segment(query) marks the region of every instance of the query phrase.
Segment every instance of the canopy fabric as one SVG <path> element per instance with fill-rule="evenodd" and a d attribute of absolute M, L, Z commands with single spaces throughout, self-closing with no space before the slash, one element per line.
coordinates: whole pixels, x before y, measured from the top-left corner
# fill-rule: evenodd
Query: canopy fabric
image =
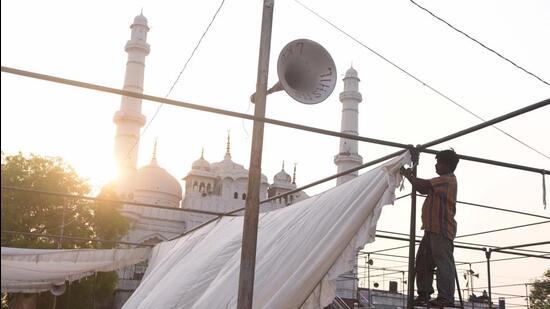
<path fill-rule="evenodd" d="M 53 286 L 62 284 L 66 281 L 73 281 L 100 271 L 110 271 L 146 260 L 151 252 L 151 248 L 121 249 L 75 249 L 71 250 L 63 249 L 28 249 L 1 247 L 1 292 L 12 292 L 35 293 L 50 290 Z"/>
<path fill-rule="evenodd" d="M 253 304 L 253 308 L 321 308 L 331 303 L 335 296 L 335 281 L 337 276 L 353 268 L 355 253 L 367 243 L 374 241 L 376 226 L 383 205 L 392 204 L 395 198 L 395 190 L 402 179 L 398 170 L 403 164 L 410 163 L 408 152 L 354 179 L 320 194 L 282 209 L 260 214 L 259 222 Z M 236 308 L 241 251 L 243 217 L 224 217 L 193 232 L 172 241 L 160 243 L 153 248 L 147 271 L 140 285 L 122 308 Z"/>

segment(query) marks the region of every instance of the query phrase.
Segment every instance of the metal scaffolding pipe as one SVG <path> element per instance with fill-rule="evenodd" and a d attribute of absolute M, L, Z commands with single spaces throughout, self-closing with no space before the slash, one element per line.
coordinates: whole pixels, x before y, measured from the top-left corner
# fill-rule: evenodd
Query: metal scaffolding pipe
<path fill-rule="evenodd" d="M 480 124 L 471 127 L 449 135 L 435 140 L 418 146 L 417 147 L 421 149 L 424 149 L 450 140 L 476 131 L 492 125 L 514 117 L 525 113 L 545 106 L 550 104 L 550 99 L 546 99 L 539 102 L 511 112 L 484 122 Z"/>
<path fill-rule="evenodd" d="M 525 244 L 515 245 L 503 247 L 493 248 L 490 250 L 494 251 L 498 251 L 508 249 L 513 249 L 525 247 L 535 246 L 547 244 L 550 244 L 550 241 L 545 241 L 541 242 Z"/>
<path fill-rule="evenodd" d="M 413 186 L 411 194 L 411 210 L 410 223 L 409 246 L 408 273 L 408 283 L 407 308 L 413 308 L 414 298 L 415 274 L 414 268 L 415 266 L 415 260 L 416 222 L 416 191 Z M 416 161 L 412 170 L 412 173 L 416 178 L 417 170 L 418 157 L 415 157 Z"/>

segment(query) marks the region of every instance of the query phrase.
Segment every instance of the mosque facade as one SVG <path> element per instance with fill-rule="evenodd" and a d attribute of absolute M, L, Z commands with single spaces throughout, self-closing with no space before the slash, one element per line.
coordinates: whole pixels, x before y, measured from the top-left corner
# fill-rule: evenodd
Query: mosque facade
<path fill-rule="evenodd" d="M 137 203 L 157 205 L 162 207 L 145 207 L 129 204 L 124 205 L 121 212 L 130 221 L 130 229 L 122 241 L 134 243 L 154 244 L 175 238 L 216 217 L 215 213 L 223 213 L 244 208 L 246 199 L 248 182 L 248 170 L 232 160 L 231 153 L 230 135 L 227 136 L 226 152 L 221 161 L 211 163 L 204 159 L 203 153 L 192 165 L 191 170 L 181 179 L 185 185 L 158 164 L 156 142 L 149 165 L 137 168 L 140 132 L 145 123 L 145 117 L 141 112 L 141 99 L 122 96 L 120 108 L 115 114 L 113 120 L 116 125 L 114 152 L 119 174 L 116 188 L 119 198 Z M 150 29 L 146 18 L 141 14 L 135 17 L 131 27 L 131 35 L 125 46 L 128 56 L 123 89 L 143 94 L 145 66 L 145 59 L 151 50 L 146 38 Z M 361 95 L 358 90 L 359 78 L 355 69 L 349 68 L 344 78 L 344 91 L 339 95 L 343 106 L 341 129 L 343 133 L 358 135 L 358 105 L 361 101 Z M 119 309 L 137 287 L 146 269 L 146 263 L 125 268 L 119 271 L 119 280 L 115 294 L 114 307 Z M 283 164 L 281 170 L 275 175 L 271 184 L 265 175 L 261 174 L 260 200 L 286 193 L 297 188 L 295 166 L 293 176 L 287 173 Z M 341 139 L 338 153 L 334 158 L 338 173 L 362 164 L 362 158 L 358 153 L 357 140 Z M 309 197 L 305 192 L 300 191 L 261 205 L 261 212 L 270 211 L 287 206 Z M 356 284 L 354 278 L 340 282 L 339 291 L 347 291 Z M 338 178 L 337 185 L 356 177 L 358 173 L 352 173 Z"/>

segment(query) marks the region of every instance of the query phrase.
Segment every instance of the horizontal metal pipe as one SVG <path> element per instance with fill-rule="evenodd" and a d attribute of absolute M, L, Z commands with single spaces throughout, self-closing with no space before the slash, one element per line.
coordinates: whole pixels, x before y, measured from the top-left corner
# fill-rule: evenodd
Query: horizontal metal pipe
<path fill-rule="evenodd" d="M 141 203 L 132 201 L 128 201 L 113 199 L 99 198 L 87 196 L 66 193 L 47 191 L 25 188 L 9 186 L 2 186 L 1 188 L 2 190 L 15 191 L 28 192 L 32 193 L 49 195 L 63 197 L 77 199 L 91 200 L 100 202 L 117 203 L 139 206 L 143 206 L 153 208 L 179 211 L 197 213 L 219 216 L 224 216 L 229 214 L 207 211 L 199 210 L 183 208 L 157 205 L 145 203 Z"/>
<path fill-rule="evenodd" d="M 264 203 L 275 200 L 284 196 L 302 191 L 306 189 L 314 186 L 334 179 L 348 174 L 349 173 L 354 172 L 359 170 L 385 161 L 389 159 L 397 156 L 403 153 L 406 150 L 401 150 L 382 157 L 372 161 L 365 163 L 361 165 L 339 173 L 333 175 L 319 180 L 298 188 L 292 190 L 284 193 L 261 201 L 261 203 Z"/>
<path fill-rule="evenodd" d="M 500 253 L 516 255 L 524 256 L 529 257 L 541 258 L 546 259 L 550 259 L 550 256 L 542 255 L 536 255 L 517 252 L 507 251 L 499 251 L 501 250 L 497 251 Z M 485 248 L 474 247 L 457 244 L 453 244 L 455 248 L 460 248 L 472 250 L 483 251 L 485 252 Z M 409 239 L 405 238 L 391 236 L 381 235 L 376 234 L 376 237 L 384 238 L 389 239 L 405 241 L 409 242 Z M 416 244 L 420 242 L 420 240 L 415 240 Z"/>
<path fill-rule="evenodd" d="M 9 234 L 13 234 L 17 235 L 18 234 L 36 237 L 42 237 L 58 239 L 65 239 L 82 241 L 89 242 L 87 241 L 95 242 L 112 243 L 130 245 L 152 247 L 155 245 L 129 242 L 112 240 L 94 239 L 79 237 L 59 235 L 47 234 L 24 232 L 14 231 L 2 230 L 1 233 Z"/>
<path fill-rule="evenodd" d="M 511 112 L 484 122 L 480 124 L 470 127 L 455 133 L 435 140 L 418 146 L 419 149 L 424 149 L 450 140 L 473 132 L 484 128 L 508 119 L 512 118 L 525 113 L 545 106 L 550 104 L 550 99 L 546 99 L 539 102 Z"/>
<path fill-rule="evenodd" d="M 510 246 L 493 248 L 492 251 L 496 251 L 500 252 L 502 250 L 511 249 L 515 249 L 525 247 L 537 246 L 541 245 L 550 244 L 550 241 L 544 241 L 542 242 L 532 243 L 526 244 L 514 245 Z"/>
<path fill-rule="evenodd" d="M 66 79 L 48 75 L 2 66 L 0 71 L 13 74 L 53 82 L 64 84 L 87 89 L 110 93 L 147 100 L 180 107 L 192 109 L 244 119 L 261 121 L 272 124 L 332 136 L 371 143 L 405 149 L 413 146 L 405 144 L 354 135 L 291 123 L 268 118 L 259 118 L 248 114 L 235 112 L 216 108 L 158 97 L 134 92 Z M 490 160 L 463 155 L 460 155 L 462 159 L 483 163 L 492 164 L 505 167 L 546 174 L 550 174 L 548 170 L 529 167 L 524 167 L 520 165 Z M 423 152 L 430 153 L 437 153 L 435 150 L 425 149 L 434 143 L 441 143 L 440 139 L 421 146 Z M 459 134 L 465 130 L 446 137 L 444 141 L 466 134 L 466 133 Z M 543 103 L 548 104 L 549 99 L 527 107 L 537 106 Z"/>
<path fill-rule="evenodd" d="M 504 167 L 520 170 L 550 175 L 550 171 L 543 169 L 536 168 L 527 166 L 509 163 L 498 161 L 492 160 L 476 157 L 458 154 L 459 158 L 464 160 L 487 164 Z M 420 151 L 425 153 L 436 154 L 440 151 L 428 149 L 422 149 Z"/>
<path fill-rule="evenodd" d="M 268 118 L 256 117 L 252 115 L 225 110 L 211 107 L 164 98 L 135 92 L 108 87 L 56 77 L 54 76 L 36 73 L 2 66 L 1 69 L 4 72 L 33 78 L 48 81 L 89 89 L 136 98 L 157 102 L 180 107 L 192 109 L 239 118 L 263 122 L 281 126 L 333 136 L 377 144 L 394 147 L 403 148 L 409 147 L 409 145 L 365 137 L 311 127 L 292 123 Z"/>

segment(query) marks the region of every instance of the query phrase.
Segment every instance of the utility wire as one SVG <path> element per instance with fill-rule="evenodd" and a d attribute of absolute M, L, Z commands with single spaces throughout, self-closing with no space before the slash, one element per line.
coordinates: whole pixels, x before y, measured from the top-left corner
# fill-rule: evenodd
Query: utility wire
<path fill-rule="evenodd" d="M 379 53 L 374 50 L 327 19 L 316 12 L 299 1 L 297 0 L 293 0 L 304 8 L 343 34 L 368 50 L 388 63 L 407 75 L 428 88 L 447 100 L 457 106 L 471 115 L 484 122 L 487 120 L 479 116 L 459 103 L 418 78 L 414 75 L 410 73 Z M 518 142 L 524 146 L 534 151 L 548 159 L 550 159 L 550 156 L 547 155 L 538 150 L 515 137 L 501 129 L 495 125 L 491 125 L 497 130 Z"/>
<path fill-rule="evenodd" d="M 425 11 L 454 30 L 460 33 L 489 51 L 497 55 L 497 56 L 510 63 L 517 68 L 534 77 L 545 84 L 550 86 L 550 84 L 535 74 L 527 70 L 513 61 L 491 48 L 482 43 L 449 23 L 429 10 L 415 2 L 414 0 L 409 1 L 419 8 Z"/>
<path fill-rule="evenodd" d="M 541 222 L 537 222 L 529 224 L 520 225 L 511 227 L 492 230 L 475 233 L 462 235 L 457 236 L 456 238 L 468 237 L 470 236 L 486 234 L 496 232 L 513 229 L 531 226 L 541 224 L 549 223 L 550 221 L 543 221 Z M 369 253 L 376 253 L 395 250 L 400 249 L 407 248 L 410 246 L 406 245 L 404 246 L 400 246 L 396 247 L 388 248 L 372 251 Z M 379 232 L 386 232 L 384 231 L 380 231 L 379 229 Z"/>
<path fill-rule="evenodd" d="M 225 2 L 225 0 L 222 0 L 218 8 L 212 18 L 210 22 L 200 38 L 192 52 L 179 73 L 176 79 L 165 96 L 167 99 L 171 93 L 181 77 L 202 41 L 205 36 L 216 18 L 218 14 Z M 159 104 L 155 112 L 149 121 L 145 126 L 140 135 L 141 139 L 151 124 L 158 114 L 160 110 L 164 104 Z M 128 157 L 138 144 L 139 140 L 137 140 L 132 147 L 127 155 Z"/>

